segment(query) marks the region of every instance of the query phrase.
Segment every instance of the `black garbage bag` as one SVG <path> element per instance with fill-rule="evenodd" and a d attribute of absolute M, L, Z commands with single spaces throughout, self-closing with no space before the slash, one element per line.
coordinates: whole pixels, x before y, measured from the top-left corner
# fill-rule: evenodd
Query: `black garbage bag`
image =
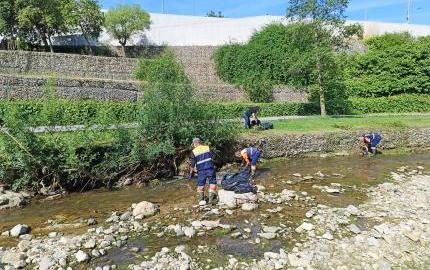
<path fill-rule="evenodd" d="M 239 194 L 252 192 L 255 193 L 257 192 L 257 188 L 253 185 L 250 183 L 251 173 L 249 168 L 242 168 L 236 173 L 232 173 L 226 174 L 221 182 L 221 186 L 222 186 L 224 190 L 230 191 L 234 191 L 234 192 Z"/>

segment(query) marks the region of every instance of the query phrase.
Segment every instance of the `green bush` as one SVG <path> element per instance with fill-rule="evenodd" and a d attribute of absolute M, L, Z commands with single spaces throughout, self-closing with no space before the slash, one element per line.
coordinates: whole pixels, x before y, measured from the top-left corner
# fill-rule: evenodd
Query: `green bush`
<path fill-rule="evenodd" d="M 98 124 L 109 124 L 133 122 L 137 119 L 139 103 L 125 102 L 79 100 L 81 101 L 63 100 L 50 100 L 48 105 L 53 112 L 51 122 L 55 125 L 70 125 L 83 124 L 87 125 Z M 43 116 L 43 109 L 47 104 L 47 100 L 24 100 L 20 101 L 0 101 L 0 126 L 4 121 L 5 113 L 12 110 L 16 110 L 17 118 L 24 119 L 29 126 L 44 126 L 49 124 L 45 116 Z"/>
<path fill-rule="evenodd" d="M 151 60 L 142 59 L 135 73 L 137 78 L 148 82 L 144 95 L 144 102 L 138 122 L 140 127 L 138 132 L 141 145 L 139 149 L 141 156 L 146 160 L 153 161 L 161 158 L 166 164 L 188 149 L 193 137 L 200 137 L 215 149 L 222 147 L 234 138 L 235 130 L 230 123 L 221 122 L 217 116 L 206 110 L 193 97 L 194 90 L 187 77 L 183 68 L 175 58 L 174 54 L 168 51 L 159 57 Z"/>
<path fill-rule="evenodd" d="M 420 112 L 430 112 L 430 95 L 426 95 L 404 94 L 405 95 L 392 96 L 388 97 L 368 98 L 358 98 L 356 97 L 348 99 L 351 103 L 351 112 L 357 114 L 380 113 L 397 113 Z"/>
<path fill-rule="evenodd" d="M 346 66 L 346 82 L 347 90 L 350 96 L 367 97 L 375 97 L 396 95 L 403 94 L 430 94 L 430 37 L 414 38 L 407 33 L 400 34 L 386 34 L 382 36 L 370 38 L 365 42 L 369 49 L 364 53 L 358 53 L 350 57 Z"/>
<path fill-rule="evenodd" d="M 217 49 L 214 54 L 214 59 L 219 76 L 225 81 L 244 88 L 252 102 L 271 102 L 273 97 L 272 90 L 274 85 L 282 85 L 295 86 L 298 90 L 308 92 L 311 96 L 313 101 L 319 99 L 319 90 L 315 86 L 315 55 L 313 46 L 314 42 L 314 31 L 311 24 L 295 23 L 286 25 L 278 24 L 272 24 L 253 34 L 248 43 L 244 45 L 238 44 L 225 45 Z M 330 49 L 329 53 L 325 52 L 322 67 L 324 71 L 321 75 L 327 102 L 334 104 L 335 100 L 345 99 L 343 73 L 340 69 L 340 61 Z M 328 113 L 337 113 L 338 109 L 331 111 L 328 107 Z"/>
<path fill-rule="evenodd" d="M 68 190 L 79 190 L 108 185 L 112 181 L 118 178 L 121 174 L 134 160 L 130 160 L 134 139 L 134 130 L 115 130 L 107 131 L 91 130 L 69 133 L 62 133 L 46 132 L 42 134 L 32 133 L 29 127 L 31 127 L 28 115 L 22 113 L 16 105 L 3 113 L 3 122 L 5 129 L 0 130 L 0 182 L 10 185 L 13 189 L 30 188 L 40 189 L 47 186 L 53 190 L 63 189 Z M 38 115 L 43 123 L 52 125 L 57 121 L 58 107 L 50 105 L 55 101 L 47 101 L 39 108 Z"/>

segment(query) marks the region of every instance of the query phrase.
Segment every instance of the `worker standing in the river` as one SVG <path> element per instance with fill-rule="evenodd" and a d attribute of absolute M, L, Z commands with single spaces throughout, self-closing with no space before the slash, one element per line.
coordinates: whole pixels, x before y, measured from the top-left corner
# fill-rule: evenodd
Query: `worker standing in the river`
<path fill-rule="evenodd" d="M 208 145 L 203 145 L 199 138 L 194 138 L 192 142 L 193 148 L 191 158 L 191 167 L 189 175 L 189 178 L 191 178 L 195 169 L 197 169 L 198 177 L 197 190 L 199 201 L 205 201 L 204 191 L 207 180 L 209 183 L 209 198 L 208 203 L 211 204 L 215 203 L 217 198 L 217 185 L 215 167 L 213 161 L 213 154 L 210 149 Z"/>
<path fill-rule="evenodd" d="M 367 156 L 369 152 L 374 155 L 377 153 L 377 146 L 380 142 L 382 140 L 382 136 L 378 133 L 370 133 L 368 134 L 363 134 L 359 139 L 364 145 L 363 150 L 363 154 Z"/>
<path fill-rule="evenodd" d="M 256 147 L 249 147 L 235 153 L 236 158 L 242 158 L 243 164 L 244 162 L 246 166 L 251 166 L 251 177 L 254 177 L 257 167 L 257 163 L 259 159 L 261 154 L 261 150 L 260 150 Z"/>

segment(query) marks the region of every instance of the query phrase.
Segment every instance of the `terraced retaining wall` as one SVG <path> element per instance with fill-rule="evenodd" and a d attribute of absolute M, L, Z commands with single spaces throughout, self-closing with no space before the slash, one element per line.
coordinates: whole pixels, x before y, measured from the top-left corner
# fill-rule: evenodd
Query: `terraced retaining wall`
<path fill-rule="evenodd" d="M 129 89 L 133 79 L 132 75 L 138 63 L 137 58 L 99 57 L 73 54 L 15 51 L 0 51 L 0 91 L 5 91 L 9 93 L 21 92 L 18 94 L 0 94 L 0 98 L 11 97 L 29 97 L 38 96 L 41 91 L 39 82 L 49 75 L 63 78 L 69 82 L 58 87 L 63 87 L 63 91 L 70 93 L 65 97 L 84 98 L 91 98 L 95 95 L 99 99 L 118 99 L 117 95 L 123 99 L 125 89 Z M 183 64 L 185 71 L 197 89 L 196 97 L 204 100 L 217 101 L 244 101 L 248 99 L 244 91 L 235 86 L 223 82 L 217 75 L 212 56 L 216 48 L 212 46 L 185 46 L 183 47 L 169 47 L 174 51 L 178 58 Z M 307 100 L 307 96 L 284 87 L 277 87 L 274 91 L 274 101 L 282 101 L 301 102 Z M 144 55 L 152 56 L 160 53 L 160 47 L 149 47 Z M 93 85 L 102 86 L 99 80 L 116 80 L 115 84 L 105 81 L 106 89 L 92 86 Z M 82 85 L 82 81 L 91 86 L 85 87 L 76 87 Z M 32 76 L 23 78 L 16 75 Z M 117 90 L 120 94 L 116 95 L 112 94 Z M 36 77 L 39 77 L 39 81 L 34 83 Z M 67 89 L 71 83 L 74 87 Z M 11 75 L 7 78 L 2 78 L 6 75 Z M 26 78 L 27 82 L 23 83 Z"/>
<path fill-rule="evenodd" d="M 142 83 L 135 81 L 120 81 L 105 79 L 71 78 L 65 77 L 30 76 L 16 75 L 3 75 L 0 76 L 0 99 L 16 100 L 27 99 L 35 99 L 42 98 L 45 94 L 47 88 L 52 86 L 55 90 L 58 97 L 69 99 L 85 99 L 103 100 L 136 101 L 142 94 Z"/>

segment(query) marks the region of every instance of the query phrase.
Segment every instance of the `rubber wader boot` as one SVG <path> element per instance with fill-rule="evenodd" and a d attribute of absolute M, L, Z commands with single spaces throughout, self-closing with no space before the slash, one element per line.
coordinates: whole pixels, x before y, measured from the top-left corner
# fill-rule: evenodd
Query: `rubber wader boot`
<path fill-rule="evenodd" d="M 208 204 L 213 205 L 217 203 L 217 193 L 213 192 L 210 192 L 209 195 L 209 199 Z"/>
<path fill-rule="evenodd" d="M 205 201 L 205 199 L 204 192 L 198 192 L 198 201 L 200 202 L 201 201 Z"/>

